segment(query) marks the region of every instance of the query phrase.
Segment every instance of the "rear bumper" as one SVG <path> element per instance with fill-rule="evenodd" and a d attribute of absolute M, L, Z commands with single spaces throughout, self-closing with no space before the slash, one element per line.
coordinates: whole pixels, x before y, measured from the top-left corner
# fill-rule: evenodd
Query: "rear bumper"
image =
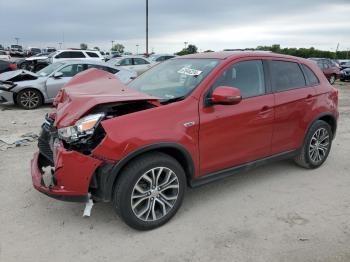
<path fill-rule="evenodd" d="M 55 152 L 54 165 L 51 172 L 44 172 L 43 167 L 47 161 L 44 156 L 39 153 L 40 152 L 35 153 L 31 163 L 31 172 L 33 187 L 40 192 L 59 200 L 78 202 L 86 202 L 88 198 L 88 192 L 91 178 L 95 172 L 96 168 L 101 164 L 101 161 L 74 151 L 68 151 L 63 148 L 63 146 L 59 145 L 54 148 Z M 51 176 L 50 183 L 44 182 L 44 176 Z"/>

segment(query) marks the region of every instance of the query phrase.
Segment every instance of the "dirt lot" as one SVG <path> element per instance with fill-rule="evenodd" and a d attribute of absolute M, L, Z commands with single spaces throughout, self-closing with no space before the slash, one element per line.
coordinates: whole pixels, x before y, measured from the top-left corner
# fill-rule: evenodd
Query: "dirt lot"
<path fill-rule="evenodd" d="M 117 217 L 109 204 L 95 204 L 90 218 L 82 218 L 83 204 L 62 202 L 46 197 L 32 188 L 30 175 L 29 162 L 36 147 L 35 143 L 8 149 L 0 152 L 0 262 L 19 261 L 159 261 L 267 261 L 271 262 L 296 261 L 339 261 L 346 262 L 350 260 L 350 84 L 337 83 L 340 93 L 340 109 L 341 115 L 336 139 L 329 157 L 325 164 L 317 170 L 308 171 L 295 166 L 292 161 L 282 161 L 193 190 L 188 190 L 182 207 L 177 215 L 166 226 L 149 232 L 138 232 L 129 228 Z M 0 107 L 0 136 L 38 132 L 44 116 L 51 109 L 47 107 L 32 111 L 24 111 L 14 107 Z"/>

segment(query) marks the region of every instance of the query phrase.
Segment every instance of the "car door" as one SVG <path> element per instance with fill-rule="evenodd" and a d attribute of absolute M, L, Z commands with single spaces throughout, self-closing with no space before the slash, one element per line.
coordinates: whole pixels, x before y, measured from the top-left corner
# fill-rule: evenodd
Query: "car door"
<path fill-rule="evenodd" d="M 200 118 L 199 143 L 200 161 L 200 171 L 201 175 L 205 175 L 252 161 L 266 157 L 270 154 L 273 125 L 274 115 L 274 96 L 267 91 L 265 77 L 264 68 L 262 60 L 250 60 L 246 61 L 242 61 L 229 65 L 217 79 L 206 96 L 210 96 L 210 94 L 217 86 L 224 86 L 235 87 L 240 89 L 243 100 L 238 104 L 234 105 L 211 105 L 209 106 L 201 105 L 199 110 Z"/>
<path fill-rule="evenodd" d="M 135 71 L 136 71 L 139 76 L 141 74 L 150 68 L 151 66 L 150 62 L 142 58 L 133 58 L 133 68 L 130 68 Z"/>
<path fill-rule="evenodd" d="M 59 77 L 53 77 L 54 73 L 50 76 L 46 82 L 46 88 L 48 96 L 49 99 L 54 98 L 57 94 L 60 89 L 74 76 L 79 73 L 87 69 L 87 65 L 83 64 L 71 64 L 63 67 L 57 70 L 56 72 L 61 72 L 63 76 Z"/>
<path fill-rule="evenodd" d="M 307 86 L 305 77 L 301 67 L 296 61 L 291 61 L 271 60 L 267 62 L 270 74 L 272 91 L 274 92 L 275 102 L 275 118 L 272 141 L 272 154 L 276 154 L 296 149 L 301 146 L 304 136 L 305 130 L 312 114 L 312 108 L 315 101 L 316 92 L 313 86 Z"/>

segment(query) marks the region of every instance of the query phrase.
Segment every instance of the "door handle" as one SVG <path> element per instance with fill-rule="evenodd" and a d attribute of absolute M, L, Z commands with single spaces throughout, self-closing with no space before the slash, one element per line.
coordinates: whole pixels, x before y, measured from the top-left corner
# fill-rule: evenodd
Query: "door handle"
<path fill-rule="evenodd" d="M 270 113 L 272 110 L 272 108 L 268 106 L 263 106 L 259 113 L 257 114 L 262 115 L 264 115 Z"/>
<path fill-rule="evenodd" d="M 263 106 L 260 112 L 262 113 L 269 112 L 271 111 L 271 107 L 267 106 Z"/>

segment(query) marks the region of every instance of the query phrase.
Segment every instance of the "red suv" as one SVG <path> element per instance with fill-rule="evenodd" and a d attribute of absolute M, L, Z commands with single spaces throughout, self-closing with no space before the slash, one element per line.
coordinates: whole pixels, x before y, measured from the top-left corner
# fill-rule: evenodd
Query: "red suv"
<path fill-rule="evenodd" d="M 57 199 L 73 201 L 87 201 L 90 197 L 95 201 L 112 202 L 116 211 L 129 226 L 141 230 L 151 229 L 166 223 L 178 210 L 183 199 L 186 186 L 194 187 L 223 178 L 274 160 L 293 158 L 298 165 L 307 168 L 317 168 L 327 159 L 336 130 L 338 115 L 338 91 L 332 87 L 316 64 L 305 59 L 269 53 L 249 52 L 221 52 L 217 53 L 204 53 L 174 58 L 158 65 L 141 75 L 126 87 L 109 73 L 93 69 L 81 73 L 71 80 L 56 98 L 56 110 L 46 117 L 39 141 L 39 151 L 33 156 L 31 173 L 34 187 L 41 192 Z"/>

